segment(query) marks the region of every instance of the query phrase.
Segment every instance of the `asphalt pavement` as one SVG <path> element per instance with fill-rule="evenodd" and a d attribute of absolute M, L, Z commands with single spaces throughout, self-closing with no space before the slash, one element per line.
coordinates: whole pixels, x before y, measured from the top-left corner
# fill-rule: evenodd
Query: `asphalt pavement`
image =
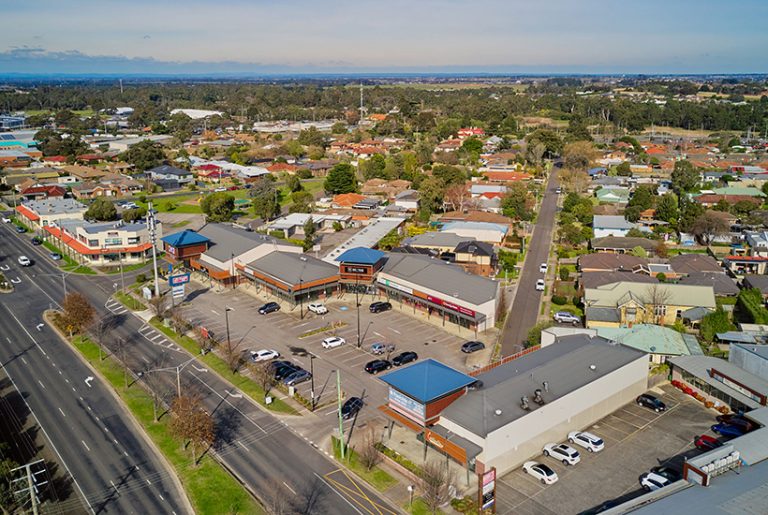
<path fill-rule="evenodd" d="M 556 170 L 553 169 L 549 176 L 533 233 L 528 249 L 510 312 L 515 316 L 508 316 L 504 329 L 502 339 L 502 355 L 506 356 L 514 354 L 522 350 L 529 330 L 537 323 L 543 292 L 535 290 L 536 281 L 545 277 L 539 270 L 540 264 L 548 261 L 557 206 L 558 195 L 556 192 L 557 186 Z"/>
<path fill-rule="evenodd" d="M 295 506 L 301 506 L 299 512 L 348 514 L 377 513 L 396 513 L 389 504 L 363 484 L 347 474 L 339 474 L 340 468 L 336 463 L 307 440 L 292 431 L 284 421 L 264 411 L 217 375 L 208 371 L 203 363 L 193 361 L 181 371 L 180 377 L 183 390 L 196 392 L 200 395 L 206 409 L 216 420 L 218 442 L 214 452 L 226 466 L 244 485 L 263 499 L 283 485 Z M 111 333 L 111 338 L 121 338 L 128 347 L 127 362 L 134 372 L 176 367 L 190 360 L 190 355 L 147 327 L 141 319 L 127 312 L 117 315 L 117 323 Z M 68 290 L 76 290 L 86 296 L 102 317 L 116 315 L 105 307 L 113 290 L 114 277 L 69 275 L 66 280 Z M 29 271 L 37 275 L 36 281 L 45 281 L 44 288 L 51 301 L 63 298 L 62 277 L 51 275 L 58 271 L 51 261 L 41 253 L 29 255 L 35 251 L 28 242 L 17 237 L 18 243 L 27 247 L 26 254 L 37 261 Z M 166 390 L 175 391 L 176 373 L 154 372 Z M 159 510 L 147 509 L 145 513 L 155 513 Z M 5 237 L 10 237 L 7 228 Z"/>
<path fill-rule="evenodd" d="M 0 362 L 20 392 L 66 468 L 74 479 L 74 486 L 91 512 L 98 513 L 188 513 L 189 509 L 171 474 L 147 443 L 135 433 L 135 427 L 108 391 L 108 387 L 97 378 L 87 379 L 93 375 L 74 353 L 42 320 L 42 313 L 62 298 L 60 277 L 39 275 L 54 272 L 52 264 L 46 266 L 43 257 L 5 225 L 0 231 L 0 266 L 8 279 L 16 282 L 14 293 L 0 295 Z M 26 268 L 19 266 L 16 259 L 23 254 L 36 260 L 35 266 Z M 63 507 L 76 512 L 84 510 L 84 505 Z"/>

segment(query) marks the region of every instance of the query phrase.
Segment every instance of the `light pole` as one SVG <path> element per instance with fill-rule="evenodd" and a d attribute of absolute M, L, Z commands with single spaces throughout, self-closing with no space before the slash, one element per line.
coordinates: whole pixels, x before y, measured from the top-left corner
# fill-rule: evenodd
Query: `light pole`
<path fill-rule="evenodd" d="M 359 290 L 359 277 L 356 277 L 355 282 L 356 312 L 357 310 L 357 347 L 359 348 L 361 347 L 360 328 L 360 313 Z"/>
<path fill-rule="evenodd" d="M 227 347 L 228 351 L 231 351 L 230 330 L 229 327 L 228 316 L 228 312 L 231 311 L 231 307 L 225 306 L 225 319 L 227 338 Z"/>
<path fill-rule="evenodd" d="M 303 301 L 302 290 L 303 280 L 301 277 L 299 280 L 299 289 L 298 294 L 299 292 L 300 308 L 300 319 L 304 320 L 303 319 L 304 314 L 303 313 Z"/>
<path fill-rule="evenodd" d="M 313 412 L 315 409 L 315 397 L 314 376 L 313 361 L 316 356 L 311 353 L 309 354 L 310 360 L 310 368 L 311 390 L 311 411 Z"/>
<path fill-rule="evenodd" d="M 194 357 L 181 364 L 175 367 L 171 367 L 158 369 L 148 370 L 139 374 L 142 375 L 146 373 L 157 372 L 166 372 L 175 371 L 177 376 L 177 396 L 181 398 L 180 373 L 185 367 L 197 358 Z"/>

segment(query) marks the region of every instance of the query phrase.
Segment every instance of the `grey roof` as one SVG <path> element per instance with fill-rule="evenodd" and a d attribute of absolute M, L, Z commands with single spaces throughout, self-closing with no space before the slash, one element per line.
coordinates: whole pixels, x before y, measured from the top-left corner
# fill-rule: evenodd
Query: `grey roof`
<path fill-rule="evenodd" d="M 716 337 L 723 342 L 735 342 L 753 344 L 756 342 L 755 335 L 746 332 L 736 331 L 728 331 L 723 333 L 716 333 Z"/>
<path fill-rule="evenodd" d="M 735 281 L 723 273 L 717 272 L 694 272 L 683 278 L 679 281 L 680 284 L 705 286 L 710 285 L 712 286 L 716 295 L 723 296 L 738 295 L 740 290 Z"/>
<path fill-rule="evenodd" d="M 490 243 L 475 241 L 465 241 L 458 244 L 454 250 L 455 253 L 468 253 L 473 255 L 490 256 L 494 256 L 494 247 Z"/>
<path fill-rule="evenodd" d="M 658 279 L 648 275 L 626 271 L 619 271 L 615 272 L 582 272 L 579 282 L 580 286 L 584 288 L 596 288 L 603 285 L 622 281 L 626 282 L 647 283 L 658 283 Z"/>
<path fill-rule="evenodd" d="M 593 307 L 586 307 L 585 318 L 590 321 L 611 322 L 620 323 L 620 313 L 619 309 L 615 308 Z"/>
<path fill-rule="evenodd" d="M 756 288 L 760 290 L 763 294 L 768 294 L 768 275 L 754 275 L 750 274 L 745 276 L 743 280 L 744 286 L 748 288 Z"/>
<path fill-rule="evenodd" d="M 348 250 L 359 247 L 375 248 L 380 240 L 386 236 L 389 232 L 398 228 L 405 222 L 406 218 L 394 217 L 380 217 L 374 219 L 366 226 L 338 246 L 326 255 L 323 260 L 334 265 L 338 257 Z"/>
<path fill-rule="evenodd" d="M 636 228 L 637 224 L 627 221 L 623 216 L 611 215 L 595 215 L 593 218 L 593 226 L 596 230 L 597 228 L 608 229 L 628 229 Z"/>
<path fill-rule="evenodd" d="M 768 381 L 756 376 L 729 362 L 718 358 L 706 356 L 692 356 L 680 356 L 670 360 L 673 366 L 686 371 L 721 391 L 727 392 L 731 397 L 752 408 L 761 407 L 758 402 L 738 391 L 711 377 L 709 371 L 713 367 L 737 382 L 763 394 L 768 394 Z"/>
<path fill-rule="evenodd" d="M 697 321 L 701 320 L 712 311 L 706 308 L 702 307 L 694 307 L 684 311 L 682 314 L 683 319 L 686 319 L 690 321 Z"/>
<path fill-rule="evenodd" d="M 724 273 L 724 271 L 718 262 L 711 256 L 703 254 L 690 253 L 692 254 L 681 254 L 672 257 L 668 260 L 674 271 L 679 274 L 690 274 L 700 272 Z"/>
<path fill-rule="evenodd" d="M 389 254 L 387 261 L 383 267 L 382 272 L 429 289 L 443 293 L 476 305 L 482 304 L 495 298 L 498 290 L 498 282 L 466 272 L 461 267 L 421 255 L 403 254 L 397 254 Z"/>
<path fill-rule="evenodd" d="M 531 410 L 540 408 L 533 400 L 535 389 L 543 389 L 543 381 L 548 382 L 548 391 L 542 393 L 544 400 L 550 403 L 638 359 L 645 359 L 645 353 L 610 341 L 600 337 L 591 337 L 581 334 L 558 338 L 555 343 L 476 376 L 483 382 L 483 388 L 469 392 L 444 410 L 441 416 L 477 435 L 483 437 L 529 413 L 520 406 L 522 396 L 527 396 Z M 497 416 L 496 411 L 501 409 L 501 414 Z M 596 367 L 593 371 L 591 365 Z"/>
<path fill-rule="evenodd" d="M 628 254 L 619 254 L 604 252 L 597 252 L 579 256 L 578 261 L 578 265 L 580 270 L 591 269 L 597 269 L 609 271 L 627 270 L 631 270 L 638 265 L 643 265 L 648 263 L 647 259 L 638 257 Z"/>
<path fill-rule="evenodd" d="M 737 344 L 738 346 L 747 350 L 757 355 L 763 359 L 768 360 L 768 345 L 743 344 Z"/>
<path fill-rule="evenodd" d="M 187 170 L 168 165 L 161 165 L 156 167 L 149 170 L 148 171 L 154 174 L 173 175 L 181 177 L 185 176 L 192 175 L 192 172 Z"/>
<path fill-rule="evenodd" d="M 454 233 L 446 232 L 427 232 L 420 235 L 414 236 L 403 241 L 403 244 L 409 245 L 415 247 L 421 247 L 426 246 L 430 247 L 434 246 L 455 248 L 460 243 L 467 241 L 475 241 L 475 237 L 460 236 Z"/>
<path fill-rule="evenodd" d="M 210 247 L 204 254 L 222 262 L 231 259 L 232 255 L 236 257 L 251 249 L 261 245 L 267 244 L 276 246 L 278 240 L 272 237 L 239 229 L 229 225 L 214 223 L 209 223 L 204 226 L 197 232 L 207 238 L 211 241 Z M 280 245 L 291 245 L 281 240 Z"/>
<path fill-rule="evenodd" d="M 246 268 L 250 268 L 272 277 L 285 284 L 298 285 L 300 281 L 306 283 L 331 278 L 338 275 L 339 268 L 309 255 L 287 252 L 275 251 L 268 254 L 247 264 Z"/>
<path fill-rule="evenodd" d="M 29 209 L 42 216 L 48 216 L 60 214 L 68 214 L 88 211 L 88 207 L 73 199 L 57 197 L 51 197 L 43 200 L 33 200 L 24 202 L 23 205 Z"/>
<path fill-rule="evenodd" d="M 594 249 L 606 248 L 604 249 L 621 249 L 630 250 L 638 246 L 650 252 L 655 252 L 658 243 L 650 239 L 637 237 L 629 237 L 608 236 L 601 238 L 593 238 L 590 243 L 591 247 Z"/>
<path fill-rule="evenodd" d="M 415 247 L 408 245 L 404 245 L 390 249 L 392 253 L 420 254 L 430 256 L 436 256 L 440 253 L 438 250 L 429 248 L 421 247 Z"/>
<path fill-rule="evenodd" d="M 89 234 L 98 234 L 105 231 L 114 230 L 120 230 L 130 232 L 136 232 L 147 229 L 146 224 L 140 223 L 127 223 L 120 220 L 116 221 L 98 222 L 91 222 L 83 220 L 62 220 L 60 225 L 66 230 L 73 231 L 75 227 L 82 227 L 85 232 Z"/>

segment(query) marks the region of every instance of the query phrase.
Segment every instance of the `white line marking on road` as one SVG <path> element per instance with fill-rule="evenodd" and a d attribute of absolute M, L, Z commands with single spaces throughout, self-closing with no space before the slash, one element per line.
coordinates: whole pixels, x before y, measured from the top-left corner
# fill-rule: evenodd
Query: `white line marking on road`
<path fill-rule="evenodd" d="M 152 484 L 150 480 L 148 479 L 146 479 L 147 484 L 151 485 Z"/>
<path fill-rule="evenodd" d="M 115 491 L 119 496 L 119 491 L 117 487 L 113 482 L 114 481 L 110 480 L 110 483 L 115 490 Z"/>
<path fill-rule="evenodd" d="M 196 367 L 193 363 L 192 368 L 199 372 L 208 372 L 208 369 L 206 368 L 200 368 Z"/>
<path fill-rule="evenodd" d="M 150 338 L 153 342 L 154 341 L 161 337 L 161 333 L 160 335 L 159 333 L 154 336 Z"/>
<path fill-rule="evenodd" d="M 214 310 L 212 309 L 211 308 L 211 313 L 212 311 L 215 315 L 220 316 L 220 314 Z"/>
<path fill-rule="evenodd" d="M 90 449 L 84 441 L 85 440 L 81 440 L 81 442 L 85 448 L 89 451 L 90 451 Z"/>
<path fill-rule="evenodd" d="M 237 441 L 238 445 L 239 445 L 244 449 L 249 452 L 251 452 L 250 449 L 241 442 L 239 441 Z"/>
<path fill-rule="evenodd" d="M 229 396 L 233 397 L 234 398 L 241 398 L 244 396 L 240 393 L 233 393 L 228 390 L 225 390 L 225 393 Z"/>
<path fill-rule="evenodd" d="M 284 480 L 283 483 L 294 495 L 297 495 L 294 489 L 289 486 Z"/>
<path fill-rule="evenodd" d="M 19 284 L 21 283 L 21 279 L 18 276 L 14 279 L 10 279 L 10 282 L 14 284 Z"/>
<path fill-rule="evenodd" d="M 229 405 L 260 430 L 265 434 L 268 432 L 258 424 L 250 417 L 238 408 L 229 402 L 225 397 L 220 394 L 198 376 L 194 374 L 190 373 L 191 375 L 207 388 L 214 394 L 220 398 Z"/>
<path fill-rule="evenodd" d="M 158 494 L 158 496 L 164 503 L 165 501 L 164 497 L 160 494 Z"/>
<path fill-rule="evenodd" d="M 85 383 L 89 388 L 92 387 L 91 383 L 93 380 L 94 379 L 93 376 L 89 376 L 85 379 Z"/>
<path fill-rule="evenodd" d="M 397 330 L 393 328 L 390 329 L 397 334 L 401 334 L 400 331 Z"/>
<path fill-rule="evenodd" d="M 113 439 L 113 442 L 116 444 L 114 445 L 119 445 L 119 442 L 115 439 Z"/>
<path fill-rule="evenodd" d="M 41 323 L 36 325 L 36 328 L 40 333 L 45 324 L 43 323 Z"/>
<path fill-rule="evenodd" d="M 24 364 L 27 365 L 28 365 L 28 363 L 24 357 L 22 356 L 21 358 Z"/>
<path fill-rule="evenodd" d="M 47 354 L 25 327 L 10 309 L 6 305 L 5 307 L 6 309 L 27 335 L 35 344 L 39 350 L 43 353 L 43 355 L 47 356 Z"/>
<path fill-rule="evenodd" d="M 58 409 L 62 415 L 62 416 L 66 417 L 66 416 L 62 409 L 59 407 Z"/>
<path fill-rule="evenodd" d="M 375 334 L 380 337 L 383 338 L 384 338 L 384 335 L 376 331 L 374 331 L 374 335 Z"/>
<path fill-rule="evenodd" d="M 141 355 L 141 358 L 144 362 L 149 363 L 151 362 L 143 355 Z"/>
<path fill-rule="evenodd" d="M 9 344 L 12 343 L 9 337 L 6 337 L 6 339 Z"/>
<path fill-rule="evenodd" d="M 356 512 L 361 515 L 364 514 L 358 509 L 343 495 L 338 490 L 334 488 L 322 477 L 316 473 L 313 474 L 329 488 L 336 493 Z M 325 453 L 330 456 L 327 452 Z"/>
<path fill-rule="evenodd" d="M 129 456 L 127 452 L 125 451 L 124 450 L 124 454 L 127 458 Z"/>
<path fill-rule="evenodd" d="M 61 375 L 63 375 L 63 374 L 62 370 L 60 370 L 57 372 Z"/>
<path fill-rule="evenodd" d="M 38 381 L 38 382 L 43 389 L 47 389 L 46 388 L 43 383 L 39 380 Z"/>

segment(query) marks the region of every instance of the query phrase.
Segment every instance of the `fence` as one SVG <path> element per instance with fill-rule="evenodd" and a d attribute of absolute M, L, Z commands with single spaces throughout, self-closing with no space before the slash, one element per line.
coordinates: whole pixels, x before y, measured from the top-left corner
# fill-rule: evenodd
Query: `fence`
<path fill-rule="evenodd" d="M 504 357 L 497 361 L 485 366 L 469 372 L 470 376 L 474 377 L 478 375 L 489 371 L 499 366 L 503 365 L 507 363 L 537 350 L 542 346 L 538 345 L 535 345 L 512 355 Z"/>

